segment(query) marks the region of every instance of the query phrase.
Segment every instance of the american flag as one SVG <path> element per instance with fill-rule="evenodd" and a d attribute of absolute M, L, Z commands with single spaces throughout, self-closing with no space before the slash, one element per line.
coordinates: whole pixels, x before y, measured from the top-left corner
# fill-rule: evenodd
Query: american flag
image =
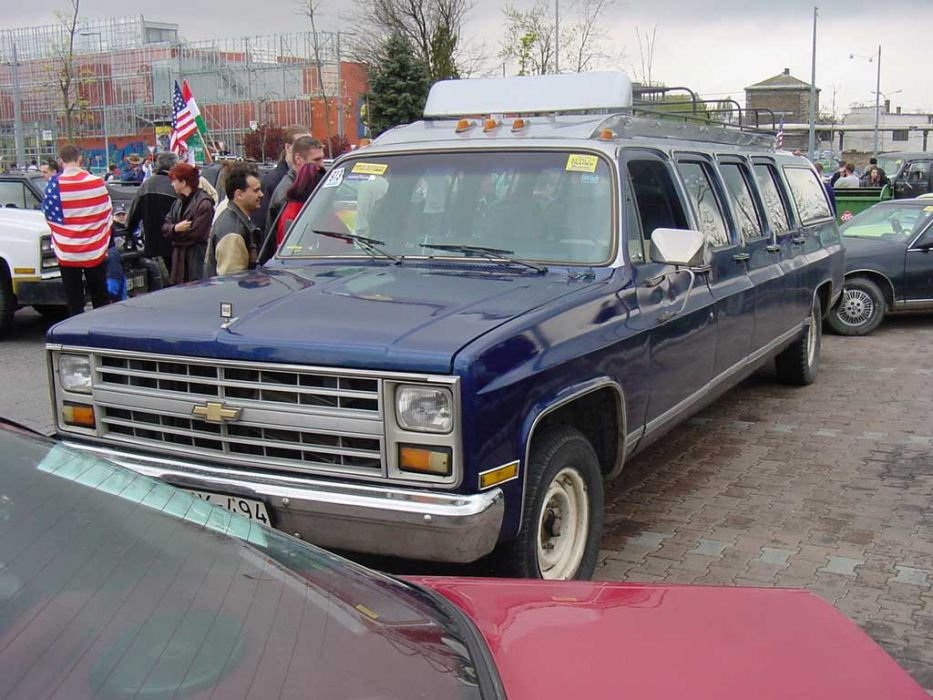
<path fill-rule="evenodd" d="M 779 127 L 778 131 L 775 138 L 775 148 L 779 150 L 783 148 L 784 138 L 784 125 L 782 117 Z"/>
<path fill-rule="evenodd" d="M 181 89 L 176 81 L 174 85 L 173 110 L 173 121 L 170 142 L 170 150 L 176 153 L 180 153 L 187 150 L 186 139 L 197 132 L 197 126 L 183 96 Z"/>
<path fill-rule="evenodd" d="M 47 186 L 42 208 L 52 234 L 53 248 L 61 266 L 90 267 L 100 262 L 106 255 L 110 240 L 112 205 L 108 190 L 101 178 L 81 169 L 70 169 L 51 178 Z"/>

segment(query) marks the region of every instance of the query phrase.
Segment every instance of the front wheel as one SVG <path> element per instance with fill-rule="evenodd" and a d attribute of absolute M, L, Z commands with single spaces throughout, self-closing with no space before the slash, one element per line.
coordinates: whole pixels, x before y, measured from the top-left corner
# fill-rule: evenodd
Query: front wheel
<path fill-rule="evenodd" d="M 818 372 L 822 337 L 822 313 L 820 299 L 814 295 L 808 327 L 805 334 L 779 354 L 776 358 L 777 377 L 780 382 L 785 384 L 802 386 L 812 384 Z"/>
<path fill-rule="evenodd" d="M 549 430 L 535 441 L 526 475 L 525 500 L 520 532 L 515 540 L 502 546 L 497 553 L 498 567 L 502 572 L 513 576 L 559 580 L 590 579 L 595 569 L 602 530 L 604 497 L 602 476 L 597 456 L 590 442 L 575 428 L 560 426 Z"/>
<path fill-rule="evenodd" d="M 830 313 L 826 321 L 834 332 L 848 336 L 859 336 L 868 334 L 877 328 L 883 320 L 886 308 L 886 303 L 881 289 L 872 280 L 862 277 L 854 277 L 846 281 L 840 300 Z"/>

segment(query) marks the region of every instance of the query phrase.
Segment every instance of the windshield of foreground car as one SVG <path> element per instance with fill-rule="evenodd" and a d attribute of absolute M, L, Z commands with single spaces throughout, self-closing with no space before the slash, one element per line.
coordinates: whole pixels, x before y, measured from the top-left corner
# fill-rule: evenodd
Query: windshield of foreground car
<path fill-rule="evenodd" d="M 610 263 L 615 248 L 612 232 L 613 188 L 608 162 L 596 155 L 559 151 L 421 153 L 385 156 L 363 152 L 332 169 L 292 227 L 277 254 L 279 258 L 312 257 L 369 257 L 369 253 L 351 240 L 340 240 L 339 234 L 352 234 L 379 241 L 381 250 L 388 255 L 409 257 L 464 258 L 463 252 L 424 249 L 423 244 L 484 247 L 509 250 L 514 259 L 543 263 L 593 265 Z"/>
<path fill-rule="evenodd" d="M 927 226 L 933 217 L 933 201 L 928 207 L 887 205 L 875 206 L 859 214 L 841 227 L 840 232 L 844 237 L 877 238 L 904 240 L 910 238 Z"/>
<path fill-rule="evenodd" d="M 470 651 L 477 643 L 465 633 L 463 623 L 415 588 L 211 505 L 183 491 L 83 453 L 0 428 L 0 646 L 0 697 L 49 698 L 289 697 L 344 698 L 480 698 L 479 673 Z"/>

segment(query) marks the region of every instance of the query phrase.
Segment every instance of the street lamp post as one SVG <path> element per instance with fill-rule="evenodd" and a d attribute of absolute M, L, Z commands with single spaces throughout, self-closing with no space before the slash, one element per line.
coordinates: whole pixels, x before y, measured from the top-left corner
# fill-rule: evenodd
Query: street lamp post
<path fill-rule="evenodd" d="M 110 167 L 109 154 L 109 139 L 107 115 L 108 100 L 106 94 L 106 76 L 102 76 L 100 84 L 101 90 L 101 100 L 102 124 L 105 154 L 104 155 L 104 167 L 105 173 L 109 171 Z M 86 30 L 78 33 L 83 36 L 89 36 L 96 35 L 98 39 L 99 50 L 102 55 L 104 53 L 103 46 L 102 35 L 100 31 L 90 31 Z"/>
<path fill-rule="evenodd" d="M 875 114 L 873 148 L 873 155 L 877 158 L 879 150 L 879 131 L 880 109 L 880 86 L 881 64 L 881 45 L 879 44 L 877 52 L 877 70 L 876 79 Z"/>

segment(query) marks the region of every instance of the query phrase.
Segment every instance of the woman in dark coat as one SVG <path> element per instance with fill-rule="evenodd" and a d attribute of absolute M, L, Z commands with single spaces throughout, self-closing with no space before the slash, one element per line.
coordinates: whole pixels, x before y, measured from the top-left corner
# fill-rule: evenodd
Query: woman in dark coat
<path fill-rule="evenodd" d="M 162 234 L 172 242 L 171 284 L 178 284 L 201 279 L 205 255 L 213 218 L 214 206 L 213 201 L 208 194 L 199 188 L 199 170 L 188 163 L 178 163 L 168 173 L 172 186 L 178 197 L 168 214 L 162 227 Z"/>

